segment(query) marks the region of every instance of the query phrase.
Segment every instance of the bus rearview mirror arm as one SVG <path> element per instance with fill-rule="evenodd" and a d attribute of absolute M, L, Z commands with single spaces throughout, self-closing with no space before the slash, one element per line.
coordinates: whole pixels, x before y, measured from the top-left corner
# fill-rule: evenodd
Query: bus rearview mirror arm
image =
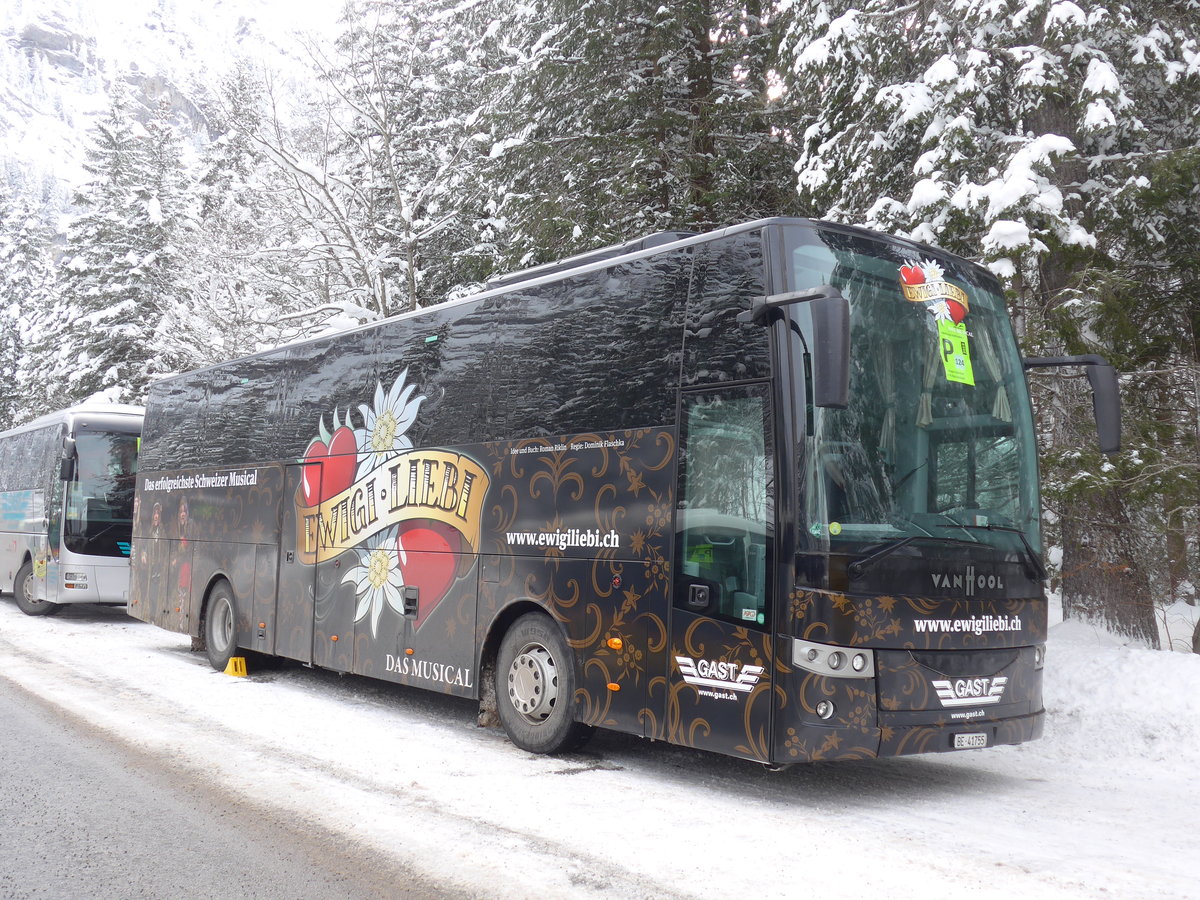
<path fill-rule="evenodd" d="M 1111 455 L 1120 451 L 1121 416 L 1119 388 L 1115 369 L 1102 357 L 1095 355 L 1081 355 L 1066 357 L 1038 358 L 1026 358 L 1022 360 L 1024 369 L 1077 366 L 1084 366 L 1091 386 L 1093 397 L 1093 412 L 1097 427 L 1099 445 L 1102 452 Z"/>
<path fill-rule="evenodd" d="M 750 309 L 738 314 L 738 322 L 767 326 L 778 318 L 784 307 L 800 303 L 809 303 L 813 325 L 813 402 L 815 407 L 846 409 L 849 401 L 850 319 L 849 302 L 836 287 L 828 284 L 814 288 L 759 297 L 753 300 Z"/>

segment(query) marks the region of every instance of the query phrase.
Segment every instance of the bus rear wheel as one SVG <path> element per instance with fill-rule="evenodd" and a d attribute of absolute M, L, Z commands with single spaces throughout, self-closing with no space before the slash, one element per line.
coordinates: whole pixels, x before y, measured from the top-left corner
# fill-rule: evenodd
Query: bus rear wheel
<path fill-rule="evenodd" d="M 548 754 L 568 752 L 582 746 L 594 731 L 591 727 L 575 721 L 572 712 L 574 688 L 574 656 L 562 633 L 548 616 L 540 613 L 529 613 L 518 619 L 504 636 L 499 649 L 496 670 L 496 694 L 499 717 L 508 736 L 515 745 L 530 752 Z"/>
<path fill-rule="evenodd" d="M 32 562 L 27 561 L 22 565 L 17 574 L 14 585 L 14 595 L 18 608 L 27 615 L 34 616 L 40 616 L 53 615 L 61 610 L 62 605 L 54 602 L 34 599 L 34 578 Z"/>
<path fill-rule="evenodd" d="M 230 661 L 237 653 L 236 613 L 233 591 L 228 582 L 220 581 L 212 588 L 207 605 L 204 622 L 205 647 L 208 659 L 213 668 L 219 671 L 225 671 Z"/>

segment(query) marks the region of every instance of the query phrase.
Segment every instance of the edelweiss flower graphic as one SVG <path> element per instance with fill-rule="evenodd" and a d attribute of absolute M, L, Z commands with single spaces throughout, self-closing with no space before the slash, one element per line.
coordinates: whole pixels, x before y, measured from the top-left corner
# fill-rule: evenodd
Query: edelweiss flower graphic
<path fill-rule="evenodd" d="M 358 439 L 359 466 L 357 477 L 362 477 L 400 453 L 412 449 L 412 440 L 405 435 L 415 420 L 421 403 L 426 399 L 423 395 L 412 399 L 416 386 L 405 384 L 407 373 L 405 368 L 385 395 L 381 382 L 377 382 L 372 408 L 361 404 L 359 408 L 365 426 L 355 432 Z"/>
<path fill-rule="evenodd" d="M 397 612 L 403 614 L 402 588 L 404 583 L 397 551 L 397 528 L 390 528 L 371 537 L 354 551 L 357 556 L 357 565 L 343 577 L 342 583 L 354 584 L 357 597 L 355 621 L 360 621 L 370 613 L 371 635 L 377 636 L 378 623 L 385 604 Z"/>

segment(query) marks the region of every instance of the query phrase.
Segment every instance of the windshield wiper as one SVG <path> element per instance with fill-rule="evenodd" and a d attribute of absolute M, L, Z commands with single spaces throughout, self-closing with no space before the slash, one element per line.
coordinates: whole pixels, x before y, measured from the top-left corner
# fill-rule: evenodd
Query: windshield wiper
<path fill-rule="evenodd" d="M 1021 529 L 1015 527 L 989 524 L 983 525 L 957 523 L 962 529 L 973 529 L 995 531 L 1014 534 L 1018 536 L 1024 550 L 1023 562 L 1025 563 L 1026 571 L 1031 577 L 1040 582 L 1045 581 L 1048 577 L 1048 573 L 1040 558 Z"/>
<path fill-rule="evenodd" d="M 857 578 L 879 561 L 915 541 L 922 540 L 932 540 L 976 547 L 980 546 L 980 541 L 976 540 L 965 541 L 961 539 L 939 537 L 929 534 L 907 536 L 881 546 L 869 555 L 848 565 L 847 572 L 850 577 Z M 971 525 L 955 522 L 953 524 L 968 533 L 972 529 L 996 531 L 1016 534 L 1020 539 L 1024 552 L 1022 559 L 1027 575 L 1040 582 L 1046 580 L 1048 574 L 1042 562 L 1025 535 L 1020 529 L 1014 527 L 993 525 Z"/>
<path fill-rule="evenodd" d="M 919 535 L 910 535 L 885 544 L 868 556 L 850 563 L 847 568 L 847 573 L 852 577 L 857 577 L 880 560 L 892 554 L 902 548 L 918 540 L 931 540 L 943 543 L 951 543 L 975 547 L 979 546 L 980 542 L 976 540 L 967 541 L 955 538 L 938 537 L 927 533 Z"/>
<path fill-rule="evenodd" d="M 859 576 L 878 561 L 920 538 L 927 535 L 911 535 L 886 544 L 868 556 L 850 563 L 846 570 L 850 577 L 855 578 Z"/>

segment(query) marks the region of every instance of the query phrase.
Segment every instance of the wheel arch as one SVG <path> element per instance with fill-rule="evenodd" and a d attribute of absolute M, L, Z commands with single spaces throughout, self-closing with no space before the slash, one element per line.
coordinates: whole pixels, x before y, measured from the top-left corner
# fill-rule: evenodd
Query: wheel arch
<path fill-rule="evenodd" d="M 555 622 L 561 630 L 562 625 L 549 611 L 544 605 L 528 598 L 519 598 L 510 602 L 495 615 L 488 627 L 484 641 L 481 643 L 478 663 L 480 670 L 489 670 L 494 667 L 500 644 L 505 634 L 516 620 L 526 613 L 540 612 Z M 563 634 L 567 636 L 564 629 Z"/>
<path fill-rule="evenodd" d="M 18 580 L 21 570 L 27 565 L 33 565 L 33 554 L 27 547 L 23 554 L 21 562 L 17 567 L 13 575 L 12 593 L 15 595 L 18 589 Z"/>
<path fill-rule="evenodd" d="M 488 625 L 484 639 L 481 643 L 477 663 L 480 708 L 478 722 L 482 726 L 500 726 L 500 721 L 496 705 L 495 682 L 495 669 L 500 645 L 505 635 L 517 619 L 529 612 L 540 612 L 555 622 L 556 626 L 562 628 L 561 624 L 544 605 L 527 597 L 520 597 L 510 601 L 496 613 Z"/>

